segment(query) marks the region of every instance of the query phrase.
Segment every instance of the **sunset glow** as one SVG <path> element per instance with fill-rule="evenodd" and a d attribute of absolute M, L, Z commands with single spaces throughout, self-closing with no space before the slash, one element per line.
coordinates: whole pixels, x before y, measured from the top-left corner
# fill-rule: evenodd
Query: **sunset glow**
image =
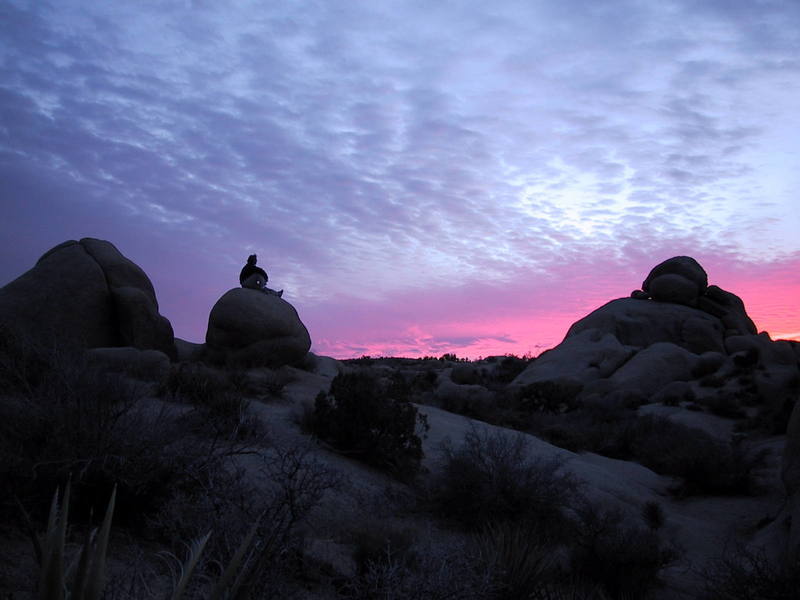
<path fill-rule="evenodd" d="M 44 251 L 65 240 L 88 236 L 110 240 L 153 279 L 162 311 L 182 339 L 203 342 L 210 308 L 232 286 L 247 255 L 253 253 L 308 327 L 315 352 L 332 356 L 536 354 L 560 342 L 571 324 L 611 299 L 629 296 L 654 265 L 671 256 L 692 255 L 706 268 L 710 282 L 741 296 L 757 327 L 776 337 L 800 339 L 800 110 L 800 3 L 707 1 L 445 2 L 216 3 L 197 0 L 180 3 L 30 2 L 11 0 L 0 7 L 0 286 L 29 269 Z"/>

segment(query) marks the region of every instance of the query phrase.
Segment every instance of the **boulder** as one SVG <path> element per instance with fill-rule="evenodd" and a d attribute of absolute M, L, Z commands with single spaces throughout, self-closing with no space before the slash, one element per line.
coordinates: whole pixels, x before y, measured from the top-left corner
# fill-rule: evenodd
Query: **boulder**
<path fill-rule="evenodd" d="M 582 330 L 570 335 L 558 346 L 543 353 L 512 381 L 512 385 L 526 385 L 532 383 L 567 378 L 584 384 L 591 381 L 608 377 L 634 353 L 634 348 L 624 346 L 613 334 L 596 328 Z"/>
<path fill-rule="evenodd" d="M 225 293 L 213 307 L 209 316 L 205 353 L 212 362 L 245 366 L 276 366 L 293 363 L 304 358 L 311 347 L 310 335 L 292 305 L 278 296 L 247 288 L 234 288 Z"/>
<path fill-rule="evenodd" d="M 708 351 L 725 352 L 724 329 L 719 319 L 697 309 L 677 304 L 638 300 L 631 298 L 623 298 L 612 301 L 597 309 L 571 326 L 564 341 L 589 329 L 597 330 L 603 334 L 610 334 L 623 346 L 631 346 L 635 348 L 643 348 L 659 342 L 670 342 L 697 354 Z"/>
<path fill-rule="evenodd" d="M 708 284 L 707 274 L 700 264 L 693 258 L 685 256 L 677 256 L 662 262 L 652 269 L 642 284 L 642 289 L 657 301 L 674 302 L 691 306 L 696 305 L 698 297 L 705 294 Z"/>
<path fill-rule="evenodd" d="M 648 288 L 648 292 L 653 299 L 657 301 L 683 304 L 689 306 L 696 306 L 699 296 L 699 289 L 694 282 L 680 275 L 669 273 L 655 278 L 649 282 Z"/>
<path fill-rule="evenodd" d="M 651 398 L 651 402 L 658 404 L 677 405 L 683 402 L 690 402 L 695 400 L 695 395 L 691 386 L 687 381 L 674 381 L 659 389 Z"/>
<path fill-rule="evenodd" d="M 648 347 L 635 354 L 632 358 L 618 369 L 610 378 L 615 390 L 622 390 L 636 393 L 648 398 L 672 382 L 679 381 L 688 381 L 691 377 L 691 372 L 697 361 L 697 356 L 677 345 L 665 342 L 659 342 Z"/>
<path fill-rule="evenodd" d="M 747 314 L 743 301 L 734 294 L 714 285 L 709 285 L 705 294 L 698 299 L 698 308 L 720 319 L 728 332 L 726 335 L 753 335 L 757 333 L 756 326 Z"/>
<path fill-rule="evenodd" d="M 158 313 L 158 306 L 153 286 L 146 274 L 134 263 L 125 257 L 110 242 L 85 237 L 79 241 L 67 241 L 46 252 L 30 270 L 0 289 L 0 318 L 8 325 L 15 326 L 35 341 L 49 343 L 53 340 L 90 348 L 127 346 L 161 351 L 171 357 L 175 356 L 173 332 L 170 322 Z"/>

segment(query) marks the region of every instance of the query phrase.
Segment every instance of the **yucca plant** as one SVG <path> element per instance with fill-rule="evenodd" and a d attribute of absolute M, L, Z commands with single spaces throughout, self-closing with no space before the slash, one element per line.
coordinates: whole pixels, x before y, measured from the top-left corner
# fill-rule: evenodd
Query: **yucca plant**
<path fill-rule="evenodd" d="M 47 526 L 43 540 L 34 534 L 32 538 L 40 565 L 39 590 L 39 600 L 100 600 L 105 583 L 106 556 L 116 495 L 116 486 L 112 492 L 100 530 L 92 529 L 88 531 L 79 555 L 67 565 L 65 554 L 70 495 L 70 483 L 68 482 L 59 508 L 59 489 L 54 494 L 50 508 Z"/>
<path fill-rule="evenodd" d="M 208 600 L 240 600 L 245 595 L 241 593 L 243 583 L 250 570 L 247 567 L 248 555 L 262 518 L 258 518 L 255 522 L 213 587 L 208 596 Z M 186 560 L 182 563 L 178 561 L 180 575 L 169 600 L 181 600 L 185 592 L 192 575 L 198 564 L 205 547 L 213 532 L 210 531 L 205 535 L 191 543 Z"/>

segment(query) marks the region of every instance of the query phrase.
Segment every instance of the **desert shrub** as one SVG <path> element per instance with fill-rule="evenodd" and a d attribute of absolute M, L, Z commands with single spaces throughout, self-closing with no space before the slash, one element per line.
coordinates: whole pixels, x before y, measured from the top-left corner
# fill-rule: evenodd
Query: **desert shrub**
<path fill-rule="evenodd" d="M 329 394 L 320 393 L 315 400 L 314 412 L 308 425 L 317 436 L 342 452 L 401 478 L 413 477 L 418 471 L 424 454 L 419 433 L 427 431 L 427 421 L 408 400 L 404 393 L 405 387 L 396 380 L 388 383 L 367 372 L 339 373 L 332 382 Z"/>
<path fill-rule="evenodd" d="M 663 543 L 655 531 L 626 524 L 622 514 L 615 510 L 601 509 L 588 503 L 576 504 L 570 555 L 572 575 L 599 584 L 609 598 L 643 598 L 659 584 L 658 575 L 661 569 L 677 560 L 680 554 L 677 548 Z"/>
<path fill-rule="evenodd" d="M 664 526 L 665 518 L 664 511 L 660 504 L 654 501 L 648 501 L 643 505 L 641 513 L 643 520 L 649 529 L 654 531 L 659 529 Z"/>
<path fill-rule="evenodd" d="M 561 463 L 556 460 L 545 460 L 532 457 L 529 451 L 529 442 L 523 434 L 509 435 L 501 431 L 481 431 L 474 428 L 465 435 L 462 445 L 454 447 L 448 444 L 443 447 L 444 461 L 442 472 L 432 483 L 430 495 L 431 506 L 436 513 L 467 530 L 480 531 L 489 523 L 516 522 L 525 521 L 540 525 L 543 530 L 558 526 L 562 518 L 562 508 L 568 506 L 577 485 L 572 476 L 558 473 Z"/>
<path fill-rule="evenodd" d="M 242 395 L 251 383 L 244 372 L 235 370 L 223 371 L 209 367 L 201 363 L 180 363 L 173 366 L 159 388 L 159 394 L 169 400 L 190 404 L 194 409 L 184 416 L 188 429 L 197 434 L 225 439 L 243 441 L 264 436 L 264 429 L 249 410 L 249 401 Z"/>
<path fill-rule="evenodd" d="M 765 452 L 749 453 L 741 443 L 724 443 L 705 432 L 662 417 L 650 415 L 639 417 L 632 411 L 620 408 L 586 407 L 557 416 L 543 415 L 535 420 L 534 431 L 555 445 L 577 452 L 588 451 L 623 460 L 634 460 L 661 474 L 674 476 L 681 479 L 681 484 L 673 490 L 680 495 L 711 494 L 751 494 L 758 491 L 755 470 L 762 465 L 766 456 Z"/>
<path fill-rule="evenodd" d="M 740 547 L 736 547 L 724 553 L 722 557 L 713 562 L 705 571 L 705 588 L 702 596 L 703 600 L 743 600 L 758 599 L 781 600 L 795 600 L 800 589 L 800 564 L 792 565 L 781 565 L 771 562 L 762 552 Z"/>
<path fill-rule="evenodd" d="M 359 574 L 366 574 L 374 565 L 391 559 L 396 562 L 408 563 L 412 560 L 411 549 L 415 540 L 415 532 L 409 528 L 396 525 L 392 520 L 373 518 L 361 522 L 349 532 L 350 541 L 354 547 L 353 555 Z"/>
<path fill-rule="evenodd" d="M 522 600 L 536 597 L 547 590 L 547 586 L 554 578 L 554 547 L 540 533 L 535 527 L 531 529 L 526 522 L 518 523 L 507 522 L 496 524 L 489 524 L 478 537 L 481 558 L 491 574 L 500 597 L 511 600 Z"/>
<path fill-rule="evenodd" d="M 761 407 L 757 415 L 748 423 L 749 428 L 758 429 L 766 432 L 772 435 L 782 435 L 786 434 L 789 421 L 796 404 L 798 395 L 796 393 L 792 395 L 787 395 L 781 399 L 777 399 L 769 405 Z"/>
<path fill-rule="evenodd" d="M 627 426 L 636 419 L 636 413 L 619 406 L 604 406 L 590 404 L 564 414 L 540 413 L 533 413 L 531 431 L 557 446 L 576 452 L 589 451 L 605 455 L 613 454 L 616 441 Z"/>
<path fill-rule="evenodd" d="M 351 600 L 450 600 L 456 598 L 466 600 L 487 600 L 500 597 L 494 582 L 493 574 L 471 543 L 467 542 L 434 540 L 429 538 L 418 542 L 402 554 L 395 553 L 391 546 L 387 545 L 379 559 L 367 563 L 365 571 L 346 583 L 339 596 Z"/>
<path fill-rule="evenodd" d="M 532 360 L 512 355 L 505 355 L 499 360 L 499 364 L 494 373 L 494 380 L 498 383 L 509 383 L 514 380 L 517 376 L 525 370 Z"/>
<path fill-rule="evenodd" d="M 438 377 L 438 373 L 432 369 L 424 369 L 426 370 L 416 373 L 412 382 L 412 387 L 415 391 L 424 392 L 432 391 L 435 387 Z"/>
<path fill-rule="evenodd" d="M 727 418 L 737 419 L 745 417 L 746 413 L 740 404 L 739 398 L 734 395 L 719 392 L 711 396 L 706 397 L 699 401 L 704 406 L 713 414 Z"/>
<path fill-rule="evenodd" d="M 117 485 L 116 520 L 122 524 L 140 524 L 146 515 L 152 514 L 179 489 L 193 487 L 202 474 L 221 468 L 226 456 L 236 450 L 212 440 L 199 441 L 186 434 L 179 414 L 162 403 L 145 400 L 142 386 L 122 376 L 90 368 L 80 354 L 57 354 L 43 372 L 27 384 L 30 392 L 0 402 L 0 476 L 17 497 L 36 514 L 41 515 L 53 490 L 72 477 L 74 514 L 83 519 L 94 508 L 100 511 L 113 487 Z M 8 509 L 11 500 L 7 496 L 3 501 Z"/>
<path fill-rule="evenodd" d="M 150 529 L 158 530 L 161 538 L 175 548 L 175 553 L 162 553 L 172 571 L 173 587 L 178 588 L 177 581 L 185 577 L 189 558 L 196 557 L 197 562 L 184 597 L 198 598 L 227 597 L 243 599 L 277 599 L 293 597 L 289 591 L 298 585 L 303 527 L 310 514 L 319 504 L 325 493 L 340 486 L 340 475 L 314 459 L 310 446 L 288 445 L 263 448 L 257 457 L 261 464 L 262 481 L 258 483 L 241 473 L 227 480 L 207 481 L 204 492 L 176 497 L 150 522 Z M 238 565 L 233 576 L 238 581 L 236 594 L 229 594 L 233 583 L 230 578 L 225 586 L 230 591 L 228 596 L 211 596 L 209 583 L 217 587 L 226 582 L 222 566 Z M 129 598 L 155 597 L 138 579 L 129 583 Z M 189 546 L 185 540 L 197 540 Z M 186 561 L 182 557 L 189 549 Z"/>
<path fill-rule="evenodd" d="M 198 363 L 183 362 L 172 366 L 169 373 L 159 387 L 159 396 L 196 405 L 213 405 L 226 395 L 233 395 L 237 390 L 236 382 L 242 378 L 234 372 L 233 374 Z"/>
<path fill-rule="evenodd" d="M 36 343 L 17 329 L 6 324 L 0 324 L 0 392 L 4 395 L 18 395 L 29 396 L 34 393 L 36 389 L 48 372 L 52 363 L 59 359 L 61 354 Z"/>
<path fill-rule="evenodd" d="M 581 384 L 570 384 L 565 382 L 543 381 L 520 386 L 509 391 L 508 401 L 512 402 L 520 411 L 531 412 L 564 413 L 577 407 L 577 396 L 581 389 Z"/>
<path fill-rule="evenodd" d="M 635 420 L 625 432 L 618 443 L 619 458 L 632 458 L 658 473 L 680 477 L 683 483 L 675 491 L 683 495 L 736 494 L 751 494 L 758 491 L 753 472 L 763 464 L 768 452 L 749 453 L 739 439 L 726 444 L 703 431 L 683 425 L 662 417 L 646 416 Z"/>

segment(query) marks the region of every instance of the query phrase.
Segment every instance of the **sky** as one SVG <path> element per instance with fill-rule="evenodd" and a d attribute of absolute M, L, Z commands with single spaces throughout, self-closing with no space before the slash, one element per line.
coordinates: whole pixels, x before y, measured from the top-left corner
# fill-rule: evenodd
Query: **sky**
<path fill-rule="evenodd" d="M 757 326 L 777 338 L 800 339 L 800 3 L 795 0 L 537 0 L 481 2 L 466 0 L 153 1 L 124 2 L 0 0 L 0 286 L 23 274 L 49 248 L 65 240 L 93 237 L 109 240 L 148 274 L 178 338 L 204 342 L 209 311 L 221 294 L 238 285 L 238 271 L 253 252 L 310 331 L 314 352 L 339 358 L 373 356 L 536 354 L 560 342 L 571 324 L 602 304 L 638 289 L 652 266 L 674 255 L 692 255 L 705 267 L 711 282 L 741 296 Z"/>

